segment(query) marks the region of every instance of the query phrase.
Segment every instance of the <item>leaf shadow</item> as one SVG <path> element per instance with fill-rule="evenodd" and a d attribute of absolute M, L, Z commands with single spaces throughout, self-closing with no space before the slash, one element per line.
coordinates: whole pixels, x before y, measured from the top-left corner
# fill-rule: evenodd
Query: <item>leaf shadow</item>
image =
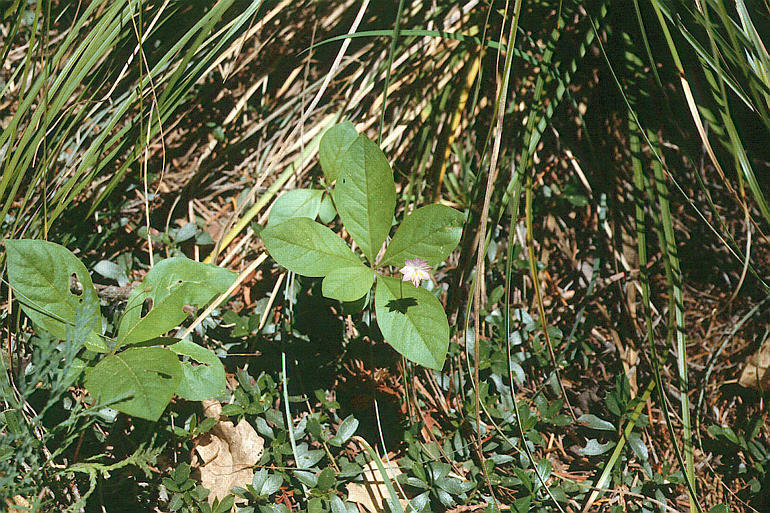
<path fill-rule="evenodd" d="M 412 297 L 403 297 L 405 298 L 395 299 L 390 301 L 385 305 L 389 312 L 397 311 L 403 314 L 406 314 L 409 307 L 417 306 L 418 303 L 416 299 Z"/>

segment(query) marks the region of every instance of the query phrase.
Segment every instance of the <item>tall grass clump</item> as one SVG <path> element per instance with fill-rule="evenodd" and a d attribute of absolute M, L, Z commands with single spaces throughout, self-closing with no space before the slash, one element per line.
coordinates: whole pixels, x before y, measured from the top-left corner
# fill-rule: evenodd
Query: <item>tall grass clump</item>
<path fill-rule="evenodd" d="M 89 402 L 68 368 L 94 366 L 79 337 L 90 314 L 84 311 L 64 342 L 47 338 L 17 309 L 14 293 L 4 281 L 3 402 L 0 485 L 39 508 L 104 506 L 111 474 L 142 473 L 140 501 L 196 511 L 460 511 L 763 511 L 770 506 L 770 436 L 767 427 L 768 299 L 770 295 L 770 9 L 765 1 L 600 0 L 595 2 L 495 0 L 103 1 L 77 3 L 44 0 L 3 5 L 0 50 L 0 221 L 3 238 L 40 238 L 83 247 L 79 256 L 94 273 L 106 326 L 120 316 L 125 292 L 163 258 L 183 255 L 240 272 L 236 282 L 202 313 L 186 319 L 178 335 L 208 348 L 228 372 L 222 419 L 248 423 L 265 443 L 250 484 L 206 495 L 194 451 L 216 430 L 199 403 L 175 398 L 156 424 Z M 296 235 L 275 217 L 318 218 L 350 243 L 362 229 L 352 215 L 338 217 L 342 172 L 330 152 L 344 154 L 346 138 L 365 142 L 362 170 L 374 154 L 388 185 L 359 212 L 388 203 L 376 222 L 384 249 L 416 208 L 432 203 L 454 208 L 463 232 L 457 249 L 431 268 L 418 293 L 441 302 L 450 321 L 447 354 L 423 368 L 391 350 L 371 314 L 373 294 L 349 302 L 353 286 L 337 268 L 291 267 L 306 253 L 301 241 L 277 264 L 272 260 Z M 368 268 L 358 267 L 358 244 L 344 247 L 347 265 L 370 279 L 392 284 L 400 269 L 381 264 L 375 244 L 366 244 Z M 369 504 L 354 491 L 371 472 L 387 474 L 386 467 L 399 469 L 382 483 L 379 504 Z M 326 296 L 320 276 L 337 277 L 338 296 Z M 123 435 L 119 458 L 98 451 Z M 293 223 L 329 235 L 309 220 Z"/>

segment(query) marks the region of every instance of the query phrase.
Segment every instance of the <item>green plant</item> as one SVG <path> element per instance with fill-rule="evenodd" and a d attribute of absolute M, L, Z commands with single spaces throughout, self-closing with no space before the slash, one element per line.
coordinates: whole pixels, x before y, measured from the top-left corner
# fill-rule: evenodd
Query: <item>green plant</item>
<path fill-rule="evenodd" d="M 163 134 L 163 126 L 173 120 L 202 77 L 207 75 L 216 59 L 220 58 L 262 6 L 262 1 L 250 2 L 240 11 L 234 0 L 217 1 L 204 11 L 189 2 L 167 2 L 153 6 L 133 0 L 106 1 L 100 0 L 79 8 L 74 4 L 2 2 L 4 14 L 16 16 L 0 44 L 0 63 L 14 69 L 0 80 L 0 103 L 10 106 L 10 113 L 2 112 L 3 129 L 0 133 L 0 171 L 0 217 L 3 236 L 47 235 L 59 217 L 91 183 L 104 178 L 108 181 L 90 201 L 92 213 L 137 166 L 147 178 L 148 142 Z M 14 63 L 6 62 L 10 51 L 20 41 L 25 41 L 29 49 L 22 60 Z M 57 30 L 61 37 L 49 37 Z"/>
<path fill-rule="evenodd" d="M 211 506 L 207 501 L 210 491 L 195 482 L 190 476 L 191 468 L 189 464 L 182 462 L 171 474 L 171 478 L 163 478 L 163 484 L 167 491 L 172 493 L 169 502 L 168 509 L 173 512 L 196 513 L 226 513 L 232 510 L 235 497 L 231 494 L 220 500 L 215 498 Z"/>
<path fill-rule="evenodd" d="M 76 313 L 83 309 L 93 313 L 88 320 L 84 344 L 87 351 L 71 363 L 72 372 L 85 371 L 85 386 L 100 404 L 137 417 L 157 421 L 174 394 L 189 400 L 201 400 L 224 394 L 225 377 L 223 365 L 213 352 L 192 342 L 164 336 L 169 331 L 179 326 L 188 316 L 226 290 L 235 279 L 235 274 L 228 270 L 179 257 L 169 258 L 156 264 L 132 293 L 113 337 L 103 336 L 98 297 L 85 266 L 67 249 L 51 242 L 30 240 L 6 240 L 9 283 L 21 302 L 23 310 L 35 325 L 59 339 L 66 339 L 76 322 Z M 100 353 L 106 353 L 94 366 L 90 362 Z M 195 361 L 180 361 L 180 357 Z"/>
<path fill-rule="evenodd" d="M 465 217 L 461 212 L 440 204 L 424 206 L 406 216 L 390 242 L 383 248 L 391 229 L 396 202 L 396 189 L 391 168 L 381 149 L 364 134 L 358 134 L 351 122 L 345 122 L 329 129 L 320 141 L 319 158 L 330 192 L 308 189 L 293 191 L 280 197 L 274 206 L 267 226 L 260 235 L 269 253 L 279 264 L 300 275 L 323 278 L 322 289 L 324 296 L 345 302 L 364 302 L 376 279 L 374 303 L 378 324 L 387 342 L 409 360 L 434 369 L 442 369 L 449 342 L 449 327 L 445 312 L 435 295 L 417 284 L 427 276 L 427 269 L 443 261 L 459 242 Z M 366 264 L 330 229 L 313 220 L 318 214 L 326 223 L 333 219 L 333 208 L 338 213 L 343 225 L 365 257 Z M 410 283 L 385 275 L 382 269 L 398 265 Z"/>

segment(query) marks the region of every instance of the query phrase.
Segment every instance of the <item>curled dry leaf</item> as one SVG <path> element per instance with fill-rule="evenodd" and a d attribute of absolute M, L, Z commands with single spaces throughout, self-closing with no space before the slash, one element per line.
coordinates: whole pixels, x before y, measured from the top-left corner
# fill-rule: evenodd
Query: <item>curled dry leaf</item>
<path fill-rule="evenodd" d="M 223 499 L 235 485 L 243 487 L 252 483 L 254 473 L 253 468 L 264 453 L 264 440 L 244 418 L 236 426 L 230 420 L 220 420 L 211 431 L 199 437 L 196 441 L 196 448 L 199 458 L 198 466 L 201 474 L 201 484 L 210 490 L 209 501 L 213 502 L 214 498 Z M 221 412 L 221 404 L 216 400 L 203 401 L 204 412 L 207 417 L 218 418 Z"/>
<path fill-rule="evenodd" d="M 372 513 L 384 513 L 386 510 L 384 503 L 385 499 L 391 499 L 387 486 L 379 469 L 374 461 L 370 461 L 364 468 L 362 475 L 363 483 L 350 483 L 347 485 L 348 497 L 348 501 L 359 504 Z M 388 478 L 391 482 L 392 486 L 397 489 L 395 482 L 397 476 L 402 473 L 396 462 L 391 459 L 389 464 L 383 461 Z M 404 509 L 408 503 L 405 499 L 399 498 Z"/>
<path fill-rule="evenodd" d="M 766 340 L 762 345 L 759 353 L 749 357 L 739 379 L 739 384 L 745 387 L 757 389 L 759 386 L 764 390 L 770 389 L 770 340 Z"/>

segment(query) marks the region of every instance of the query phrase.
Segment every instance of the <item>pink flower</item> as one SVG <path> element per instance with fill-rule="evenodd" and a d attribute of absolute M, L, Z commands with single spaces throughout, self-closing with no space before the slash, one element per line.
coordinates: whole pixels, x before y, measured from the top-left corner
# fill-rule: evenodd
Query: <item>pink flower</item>
<path fill-rule="evenodd" d="M 417 287 L 419 287 L 422 280 L 430 279 L 429 271 L 431 270 L 431 266 L 429 266 L 427 261 L 419 258 L 416 258 L 411 260 L 407 259 L 404 266 L 400 271 L 403 275 L 403 281 L 410 281 Z"/>

